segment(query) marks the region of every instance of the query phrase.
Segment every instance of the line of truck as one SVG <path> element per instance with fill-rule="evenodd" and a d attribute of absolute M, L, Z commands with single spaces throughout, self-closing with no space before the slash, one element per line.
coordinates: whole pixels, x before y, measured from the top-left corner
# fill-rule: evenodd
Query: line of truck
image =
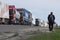
<path fill-rule="evenodd" d="M 32 23 L 32 18 L 33 20 L 32 15 L 32 13 L 24 8 L 16 8 L 15 5 L 10 5 L 4 4 L 3 10 L 0 6 L 0 24 L 16 24 L 27 25 L 31 25 Z M 1 7 L 2 5 L 3 4 L 0 5 Z"/>

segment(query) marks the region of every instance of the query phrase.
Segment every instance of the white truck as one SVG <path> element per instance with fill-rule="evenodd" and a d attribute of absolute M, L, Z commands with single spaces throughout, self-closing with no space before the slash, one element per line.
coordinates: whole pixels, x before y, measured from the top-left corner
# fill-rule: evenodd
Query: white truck
<path fill-rule="evenodd" d="M 4 3 L 5 2 L 0 1 L 0 23 L 5 23 L 6 19 L 9 19 L 9 11 L 8 4 Z"/>

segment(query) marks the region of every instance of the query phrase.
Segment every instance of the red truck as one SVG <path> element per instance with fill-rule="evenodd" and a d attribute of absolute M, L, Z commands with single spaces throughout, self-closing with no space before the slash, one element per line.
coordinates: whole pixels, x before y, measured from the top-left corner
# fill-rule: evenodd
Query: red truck
<path fill-rule="evenodd" d="M 14 17 L 16 16 L 14 16 L 16 12 L 15 11 L 15 5 L 9 5 L 9 24 L 13 24 L 14 22 Z"/>

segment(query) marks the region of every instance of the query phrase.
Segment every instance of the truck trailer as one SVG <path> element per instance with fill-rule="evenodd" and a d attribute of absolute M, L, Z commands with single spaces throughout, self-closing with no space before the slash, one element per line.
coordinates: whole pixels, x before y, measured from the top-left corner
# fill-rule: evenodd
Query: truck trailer
<path fill-rule="evenodd" d="M 4 3 L 5 2 L 0 1 L 0 24 L 4 24 L 8 22 L 9 17 L 9 13 L 8 4 Z"/>

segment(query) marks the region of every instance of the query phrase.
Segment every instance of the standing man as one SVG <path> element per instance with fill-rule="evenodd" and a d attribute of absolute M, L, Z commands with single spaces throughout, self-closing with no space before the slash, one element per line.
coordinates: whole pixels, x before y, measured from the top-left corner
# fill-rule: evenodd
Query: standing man
<path fill-rule="evenodd" d="M 53 31 L 53 26 L 55 19 L 55 15 L 54 17 L 53 12 L 51 12 L 48 16 L 48 21 L 49 27 L 49 31 Z"/>

